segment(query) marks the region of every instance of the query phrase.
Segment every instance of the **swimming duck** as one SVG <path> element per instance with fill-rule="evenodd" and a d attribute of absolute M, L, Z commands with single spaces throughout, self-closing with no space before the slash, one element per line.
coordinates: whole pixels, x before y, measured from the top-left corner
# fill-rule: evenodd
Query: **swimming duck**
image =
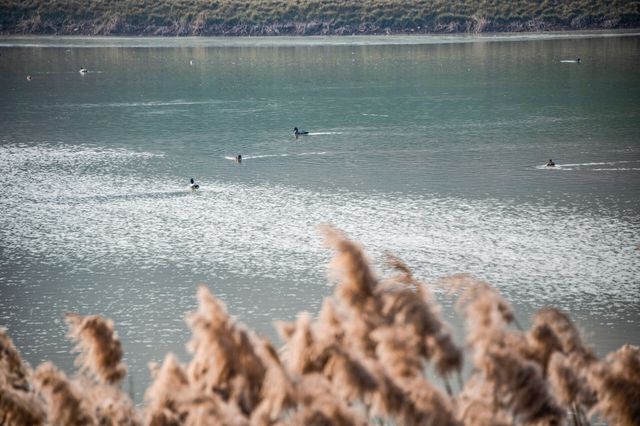
<path fill-rule="evenodd" d="M 190 180 L 190 184 L 189 186 L 191 190 L 195 190 L 199 189 L 199 185 L 195 183 L 194 179 L 192 177 Z"/>
<path fill-rule="evenodd" d="M 307 131 L 301 131 L 296 127 L 294 127 L 294 135 L 297 139 L 299 135 L 307 135 L 310 133 Z"/>
<path fill-rule="evenodd" d="M 89 71 L 86 69 L 87 68 L 81 67 L 79 71 L 81 74 L 85 74 Z"/>

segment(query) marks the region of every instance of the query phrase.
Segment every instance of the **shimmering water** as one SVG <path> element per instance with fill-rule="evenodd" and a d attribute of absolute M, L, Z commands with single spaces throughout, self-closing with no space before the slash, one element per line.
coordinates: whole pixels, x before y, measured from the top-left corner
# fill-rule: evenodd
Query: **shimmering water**
<path fill-rule="evenodd" d="M 376 260 L 387 249 L 402 257 L 427 282 L 455 272 L 470 272 L 496 285 L 518 307 L 523 323 L 534 309 L 551 304 L 570 311 L 600 355 L 626 342 L 640 344 L 640 191 L 640 35 L 567 34 L 507 37 L 427 37 L 208 39 L 0 38 L 0 320 L 30 362 L 36 364 L 48 358 L 69 369 L 72 358 L 62 319 L 63 312 L 101 313 L 115 320 L 139 396 L 148 379 L 146 364 L 171 350 L 183 356 L 188 334 L 182 315 L 194 308 L 195 285 L 206 282 L 238 318 L 260 332 L 274 338 L 272 320 L 293 318 L 300 309 L 315 312 L 327 293 L 325 265 L 331 255 L 324 249 L 315 225 L 330 222 L 363 243 Z M 190 176 L 202 186 L 196 193 L 187 190 Z M 294 125 L 313 134 L 294 139 Z M 553 170 L 543 166 L 550 157 L 558 164 Z M 581 64 L 560 61 L 581 57 Z"/>

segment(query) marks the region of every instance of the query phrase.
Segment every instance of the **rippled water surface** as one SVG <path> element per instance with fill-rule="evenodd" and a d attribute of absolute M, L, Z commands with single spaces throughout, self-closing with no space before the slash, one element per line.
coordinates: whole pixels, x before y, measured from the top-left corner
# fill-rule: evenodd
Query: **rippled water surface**
<path fill-rule="evenodd" d="M 188 334 L 183 314 L 195 308 L 195 285 L 206 282 L 241 321 L 273 338 L 272 320 L 293 318 L 301 309 L 315 312 L 331 289 L 325 284 L 327 253 L 315 226 L 331 222 L 363 243 L 375 261 L 387 250 L 399 255 L 427 282 L 456 272 L 469 272 L 496 285 L 517 307 L 524 321 L 536 309 L 549 303 L 570 311 L 600 355 L 626 342 L 640 344 L 640 74 L 637 70 L 640 45 L 639 35 L 584 34 L 576 36 L 281 39 L 142 39 L 0 38 L 0 320 L 33 365 L 49 358 L 69 369 L 73 361 L 62 318 L 63 312 L 100 313 L 115 319 L 139 397 L 148 380 L 146 364 L 171 350 L 183 356 Z M 196 193 L 187 189 L 191 176 L 202 186 Z M 294 139 L 294 125 L 312 133 Z M 550 157 L 557 163 L 553 169 L 543 166 Z M 561 62 L 580 57 L 581 63 Z"/>

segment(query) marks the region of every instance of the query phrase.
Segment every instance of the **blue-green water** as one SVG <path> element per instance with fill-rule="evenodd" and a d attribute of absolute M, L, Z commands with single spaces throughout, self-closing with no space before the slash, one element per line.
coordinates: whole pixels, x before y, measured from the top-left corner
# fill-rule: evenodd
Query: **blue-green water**
<path fill-rule="evenodd" d="M 533 310 L 549 303 L 570 311 L 601 355 L 625 342 L 640 344 L 640 202 L 640 34 L 565 34 L 500 37 L 379 37 L 243 39 L 0 38 L 0 320 L 29 361 L 36 364 L 48 358 L 70 369 L 72 357 L 62 318 L 63 312 L 100 313 L 114 319 L 140 396 L 148 377 L 146 364 L 171 350 L 182 355 L 189 334 L 183 322 L 184 313 L 195 308 L 195 285 L 206 282 L 241 321 L 273 338 L 272 320 L 293 318 L 299 310 L 315 312 L 330 289 L 325 283 L 327 253 L 315 225 L 330 222 L 363 243 L 376 261 L 386 249 L 400 256 L 427 282 L 455 272 L 470 272 L 496 285 L 518 308 L 524 321 Z M 187 190 L 190 176 L 202 186 L 196 193 Z M 295 140 L 294 125 L 313 133 Z M 550 157 L 558 164 L 554 170 L 543 167 Z M 580 57 L 581 64 L 560 61 Z M 243 158 L 241 165 L 232 160 L 239 153 Z"/>

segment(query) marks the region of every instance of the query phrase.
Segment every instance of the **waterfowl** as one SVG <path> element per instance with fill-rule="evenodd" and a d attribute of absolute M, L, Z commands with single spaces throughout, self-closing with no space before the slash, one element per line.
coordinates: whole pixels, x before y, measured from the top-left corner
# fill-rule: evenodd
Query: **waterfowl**
<path fill-rule="evenodd" d="M 79 71 L 82 74 L 84 74 L 88 72 L 88 70 L 86 68 L 82 67 L 81 67 Z"/>
<path fill-rule="evenodd" d="M 189 186 L 191 190 L 195 190 L 199 189 L 199 185 L 195 183 L 194 179 L 192 177 L 190 180 L 190 184 Z"/>
<path fill-rule="evenodd" d="M 310 133 L 307 131 L 301 131 L 296 127 L 294 127 L 294 135 L 297 139 L 299 135 L 307 135 Z"/>

